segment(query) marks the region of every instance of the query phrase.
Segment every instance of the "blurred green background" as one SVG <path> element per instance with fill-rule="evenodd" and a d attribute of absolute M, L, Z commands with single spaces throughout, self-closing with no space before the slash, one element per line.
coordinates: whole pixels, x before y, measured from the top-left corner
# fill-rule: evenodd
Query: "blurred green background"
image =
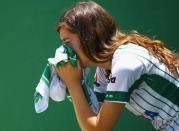
<path fill-rule="evenodd" d="M 70 7 L 79 0 L 4 0 L 0 0 L 0 58 L 1 62 L 0 67 L 0 90 L 0 101 L 1 105 L 0 110 L 0 131 L 69 131 L 71 130 L 76 131 L 80 130 L 76 120 L 73 108 L 70 102 L 66 101 L 59 103 L 50 100 L 49 107 L 46 111 L 40 114 L 35 113 L 33 96 L 35 88 L 39 81 L 43 70 L 47 62 L 47 58 L 54 56 L 55 50 L 59 45 L 59 35 L 55 30 L 55 24 L 63 10 Z M 139 33 L 147 35 L 152 38 L 154 36 L 158 39 L 163 41 L 169 49 L 177 51 L 179 50 L 178 38 L 179 22 L 178 8 L 179 2 L 178 0 L 96 0 L 96 2 L 104 7 L 116 20 L 120 26 L 120 29 L 124 31 L 137 30 Z M 141 118 L 135 116 L 125 109 L 120 118 L 114 130 L 115 131 L 155 131 L 149 121 L 145 121 Z M 94 67 L 91 75 L 92 77 L 94 73 Z"/>

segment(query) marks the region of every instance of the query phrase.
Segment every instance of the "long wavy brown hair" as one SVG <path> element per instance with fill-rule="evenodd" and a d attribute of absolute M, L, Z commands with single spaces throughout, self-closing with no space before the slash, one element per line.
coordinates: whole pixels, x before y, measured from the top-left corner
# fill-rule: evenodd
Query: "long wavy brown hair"
<path fill-rule="evenodd" d="M 75 5 L 71 8 L 66 10 L 61 16 L 58 21 L 56 25 L 56 29 L 58 33 L 61 27 L 63 27 L 67 28 L 69 30 L 73 33 L 75 33 L 79 35 L 79 37 L 83 51 L 92 61 L 100 63 L 101 62 L 105 62 L 112 58 L 113 54 L 117 47 L 123 44 L 129 43 L 130 42 L 143 47 L 147 49 L 149 51 L 150 55 L 152 55 L 156 57 L 164 63 L 172 73 L 178 76 L 179 76 L 179 71 L 178 73 L 179 65 L 179 58 L 177 54 L 171 51 L 164 47 L 164 43 L 158 40 L 153 40 L 146 36 L 138 34 L 137 32 L 129 33 L 124 33 L 120 31 L 117 24 L 111 15 L 108 14 L 101 6 L 94 2 L 90 1 L 88 2 L 80 2 Z"/>

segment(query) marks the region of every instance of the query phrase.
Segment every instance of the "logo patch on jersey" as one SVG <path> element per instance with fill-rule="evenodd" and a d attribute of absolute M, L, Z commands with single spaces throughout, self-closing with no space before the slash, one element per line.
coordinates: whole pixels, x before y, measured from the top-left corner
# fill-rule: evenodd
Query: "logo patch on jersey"
<path fill-rule="evenodd" d="M 113 78 L 108 78 L 108 81 L 106 82 L 111 83 L 115 83 L 116 77 L 111 77 Z"/>
<path fill-rule="evenodd" d="M 143 112 L 145 113 L 140 116 L 144 118 L 147 120 L 150 120 L 145 116 L 149 116 L 152 120 L 155 120 L 154 116 L 155 117 L 156 117 L 160 114 L 159 113 L 146 110 L 147 111 Z"/>
<path fill-rule="evenodd" d="M 158 112 L 154 112 L 146 110 L 144 113 L 146 113 L 144 114 L 148 116 L 153 120 L 155 120 L 154 116 L 155 117 L 156 117 L 160 114 Z"/>
<path fill-rule="evenodd" d="M 95 81 L 94 84 L 97 86 L 95 87 L 100 87 L 100 83 L 99 83 Z"/>
<path fill-rule="evenodd" d="M 146 120 L 150 120 L 143 114 L 140 116 L 142 117 Z"/>
<path fill-rule="evenodd" d="M 97 86 L 95 87 L 100 87 L 100 84 L 98 82 L 97 73 L 95 73 L 95 79 L 94 84 Z"/>
<path fill-rule="evenodd" d="M 105 70 L 104 74 L 106 78 L 108 78 L 111 72 L 111 70 Z"/>
<path fill-rule="evenodd" d="M 112 71 L 107 79 L 107 82 L 110 83 L 115 83 L 116 79 L 116 77 L 112 77 Z"/>

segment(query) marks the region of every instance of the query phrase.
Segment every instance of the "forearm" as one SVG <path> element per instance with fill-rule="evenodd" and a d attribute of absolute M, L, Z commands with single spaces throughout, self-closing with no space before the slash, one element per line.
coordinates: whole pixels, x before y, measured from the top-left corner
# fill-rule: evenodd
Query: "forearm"
<path fill-rule="evenodd" d="M 84 94 L 83 89 L 81 85 L 81 76 L 82 72 L 81 68 L 78 63 L 77 66 L 79 68 L 75 68 L 69 63 L 68 63 L 61 67 L 55 67 L 56 70 L 59 76 L 62 80 L 67 86 L 73 101 L 73 103 L 77 119 L 80 126 L 83 131 L 111 131 L 115 125 L 121 113 L 124 106 L 124 104 L 123 103 L 119 103 L 107 101 L 105 101 L 102 105 L 98 114 L 98 115 L 95 114 L 90 107 Z"/>
<path fill-rule="evenodd" d="M 74 86 L 69 88 L 69 91 L 72 98 L 75 111 L 78 122 L 80 126 L 83 131 L 95 131 L 97 128 L 97 117 L 95 113 L 93 112 L 88 103 L 85 96 L 82 88 L 81 85 L 74 85 Z"/>

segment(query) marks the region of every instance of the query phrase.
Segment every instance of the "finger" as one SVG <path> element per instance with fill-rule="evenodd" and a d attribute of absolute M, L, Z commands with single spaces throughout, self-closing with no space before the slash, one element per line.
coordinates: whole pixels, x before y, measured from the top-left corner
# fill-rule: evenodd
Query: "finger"
<path fill-rule="evenodd" d="M 58 69 L 55 65 L 54 68 L 57 73 L 57 71 Z"/>
<path fill-rule="evenodd" d="M 60 71 L 60 67 L 58 66 L 54 66 L 55 71 L 59 73 Z"/>
<path fill-rule="evenodd" d="M 72 65 L 69 60 L 65 63 L 66 64 L 61 67 L 67 67 L 72 66 Z"/>

